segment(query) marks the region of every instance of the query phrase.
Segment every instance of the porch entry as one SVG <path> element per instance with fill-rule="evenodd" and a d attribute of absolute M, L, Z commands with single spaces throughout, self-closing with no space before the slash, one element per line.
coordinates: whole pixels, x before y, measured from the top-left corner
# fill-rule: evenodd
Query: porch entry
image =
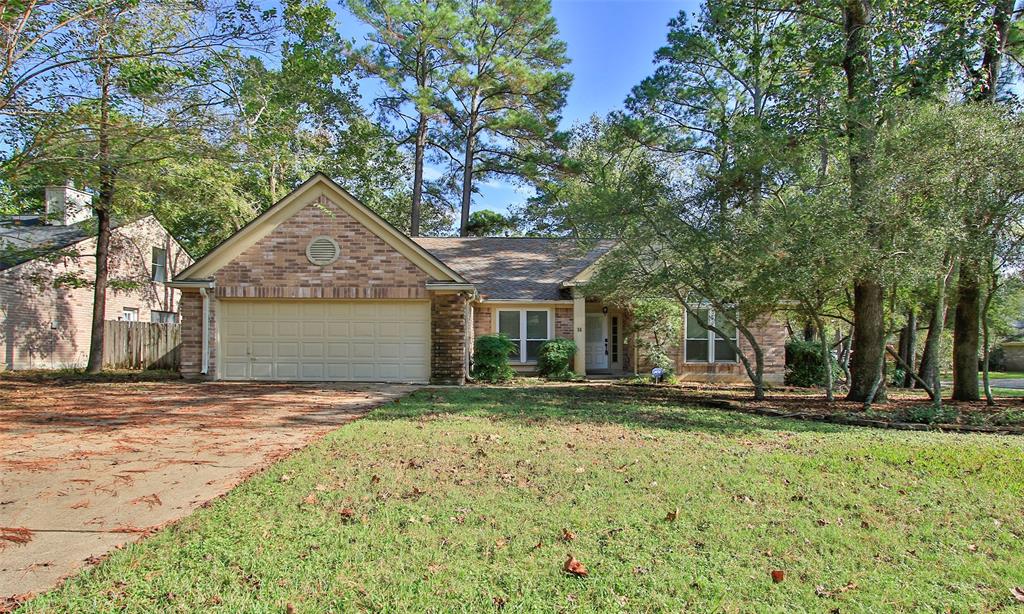
<path fill-rule="evenodd" d="M 602 313 L 588 313 L 585 318 L 585 359 L 587 371 L 605 369 L 609 368 L 607 322 L 607 315 Z"/>

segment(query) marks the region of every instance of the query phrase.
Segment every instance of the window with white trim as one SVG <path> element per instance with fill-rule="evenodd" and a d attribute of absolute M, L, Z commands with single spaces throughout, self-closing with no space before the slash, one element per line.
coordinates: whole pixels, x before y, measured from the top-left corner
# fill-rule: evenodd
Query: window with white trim
<path fill-rule="evenodd" d="M 167 282 L 167 250 L 162 248 L 152 247 L 152 254 L 151 268 L 152 276 L 152 280 L 158 282 Z"/>
<path fill-rule="evenodd" d="M 139 321 L 139 309 L 137 308 L 124 307 L 122 311 L 122 321 Z"/>
<path fill-rule="evenodd" d="M 510 357 L 513 361 L 522 363 L 533 362 L 537 360 L 540 346 L 552 338 L 552 321 L 550 310 L 520 309 L 499 309 L 497 313 L 497 332 L 506 336 L 517 348 Z"/>
<path fill-rule="evenodd" d="M 685 361 L 693 363 L 737 363 L 737 354 L 730 344 L 729 339 L 738 345 L 738 332 L 731 320 L 736 319 L 735 310 L 729 310 L 727 318 L 725 314 L 716 314 L 714 309 L 700 307 L 695 309 L 699 318 L 688 311 L 686 316 L 685 335 Z M 710 325 L 720 329 L 727 336 L 721 336 L 699 324 L 701 319 Z"/>

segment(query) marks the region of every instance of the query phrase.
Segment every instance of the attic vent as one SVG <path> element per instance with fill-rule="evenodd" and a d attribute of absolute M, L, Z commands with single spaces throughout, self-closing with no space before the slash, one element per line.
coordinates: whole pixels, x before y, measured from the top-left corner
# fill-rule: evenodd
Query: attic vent
<path fill-rule="evenodd" d="M 306 251 L 309 261 L 320 266 L 324 266 L 333 263 L 340 256 L 340 249 L 338 243 L 332 238 L 325 236 L 320 236 L 313 239 L 309 244 Z"/>

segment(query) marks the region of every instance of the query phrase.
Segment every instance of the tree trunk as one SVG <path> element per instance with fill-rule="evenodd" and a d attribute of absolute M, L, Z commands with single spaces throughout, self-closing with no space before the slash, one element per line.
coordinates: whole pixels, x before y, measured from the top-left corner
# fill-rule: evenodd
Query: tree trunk
<path fill-rule="evenodd" d="M 423 185 L 423 170 L 427 136 L 427 114 L 420 112 L 416 135 L 414 157 L 414 179 L 411 208 L 410 229 L 410 236 L 415 237 L 420 235 L 421 208 Z"/>
<path fill-rule="evenodd" d="M 953 398 L 962 401 L 975 401 L 980 399 L 978 380 L 979 374 L 980 282 L 978 260 L 968 252 L 982 241 L 970 238 L 963 254 L 958 284 L 958 300 L 954 322 Z M 992 4 L 992 35 L 987 40 L 981 60 L 980 79 L 974 97 L 976 101 L 992 103 L 996 100 L 999 72 L 1004 57 L 1015 0 L 994 0 Z M 972 216 L 964 222 L 971 233 L 980 233 L 982 229 L 976 227 L 976 219 L 981 216 Z"/>
<path fill-rule="evenodd" d="M 958 287 L 959 291 L 954 323 L 953 374 L 953 399 L 963 401 L 975 401 L 980 399 L 978 380 L 979 373 L 978 362 L 979 345 L 980 281 L 978 273 L 978 263 L 976 259 L 967 254 L 967 260 L 961 262 Z"/>
<path fill-rule="evenodd" d="M 903 348 L 903 359 L 907 365 L 912 367 L 916 364 L 917 338 L 917 318 L 916 309 L 912 309 L 908 311 L 908 321 L 905 330 L 906 335 L 905 344 Z M 912 373 L 906 372 L 902 384 L 906 388 L 910 388 L 914 386 L 915 382 Z"/>
<path fill-rule="evenodd" d="M 939 364 L 939 351 L 945 319 L 947 286 L 952 275 L 952 255 L 948 252 L 944 257 L 944 269 L 937 281 L 937 289 L 935 303 L 931 315 L 928 334 L 925 345 L 920 374 L 923 379 L 929 383 L 934 394 L 933 401 L 938 409 L 942 407 L 942 391 Z"/>
<path fill-rule="evenodd" d="M 851 376 L 850 389 L 846 399 L 853 401 L 866 402 L 871 395 L 870 401 L 884 402 L 886 398 L 884 378 L 884 352 L 886 333 L 884 319 L 883 286 L 876 282 L 859 282 L 855 287 L 854 320 L 854 333 L 852 341 L 850 366 Z M 880 377 L 883 381 L 877 384 Z"/>
<path fill-rule="evenodd" d="M 823 357 L 825 372 L 825 383 L 826 401 L 830 403 L 834 401 L 834 397 L 833 366 L 830 345 L 826 337 L 824 324 L 819 315 L 815 314 L 815 322 L 816 326 L 820 332 L 820 344 Z"/>
<path fill-rule="evenodd" d="M 104 343 L 104 326 L 107 288 L 109 273 L 108 269 L 112 206 L 114 197 L 114 174 L 111 164 L 110 135 L 109 117 L 111 68 L 109 62 L 102 60 L 100 78 L 100 117 L 97 136 L 98 140 L 99 182 L 98 207 L 94 208 L 98 223 L 96 243 L 94 292 L 89 353 L 86 372 L 92 374 L 98 373 L 102 370 Z M 102 44 L 98 55 L 102 56 Z"/>
<path fill-rule="evenodd" d="M 846 121 L 849 174 L 850 203 L 854 211 L 866 216 L 870 210 L 874 196 L 872 186 L 877 113 L 875 97 L 875 86 L 871 78 L 870 27 L 870 2 L 866 0 L 846 0 L 843 9 L 845 40 L 843 68 L 847 84 L 847 116 Z M 870 402 L 876 398 L 880 401 L 885 401 L 884 374 L 884 353 L 886 333 L 884 319 L 884 290 L 872 271 L 863 271 L 854 288 L 854 334 L 852 350 L 850 389 L 846 399 L 853 401 Z M 871 241 L 879 235 L 870 228 L 862 235 Z"/>
<path fill-rule="evenodd" d="M 472 198 L 473 180 L 473 168 L 475 156 L 475 147 L 476 115 L 472 113 L 467 132 L 463 174 L 460 231 L 460 236 L 464 237 L 468 236 L 468 228 Z"/>

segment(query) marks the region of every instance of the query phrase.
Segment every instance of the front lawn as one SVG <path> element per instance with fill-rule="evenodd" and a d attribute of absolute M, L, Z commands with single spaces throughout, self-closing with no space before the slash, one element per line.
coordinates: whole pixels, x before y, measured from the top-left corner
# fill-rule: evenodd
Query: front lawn
<path fill-rule="evenodd" d="M 24 606 L 26 611 L 381 611 L 855 611 L 987 611 L 1014 606 L 1013 587 L 1024 585 L 1024 438 L 874 430 L 769 418 L 677 405 L 640 387 L 555 387 L 424 390 L 378 410 L 247 482 L 222 500 L 144 542 L 114 554 L 105 563 Z M 590 571 L 587 577 L 569 576 L 562 567 L 570 553 Z M 772 570 L 785 572 L 782 582 L 772 583 Z"/>

